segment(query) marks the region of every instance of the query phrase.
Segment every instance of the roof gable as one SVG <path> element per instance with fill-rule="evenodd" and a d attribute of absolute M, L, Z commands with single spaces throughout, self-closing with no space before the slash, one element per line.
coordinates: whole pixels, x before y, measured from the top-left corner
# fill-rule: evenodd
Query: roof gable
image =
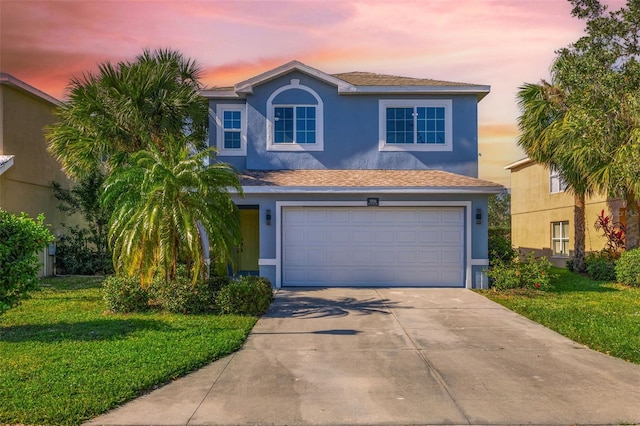
<path fill-rule="evenodd" d="M 332 85 L 337 86 L 339 91 L 353 91 L 355 88 L 350 84 L 343 80 L 294 60 L 288 63 L 237 84 L 234 87 L 235 92 L 242 94 L 251 94 L 254 87 L 279 77 L 293 71 L 299 71 Z"/>
<path fill-rule="evenodd" d="M 324 82 L 337 87 L 338 93 L 344 95 L 373 94 L 436 94 L 440 95 L 465 94 L 475 95 L 479 101 L 489 93 L 491 86 L 437 80 L 421 78 L 414 78 L 364 72 L 350 72 L 330 75 L 295 60 L 239 83 L 232 87 L 221 87 L 202 91 L 203 96 L 211 98 L 237 98 L 252 94 L 255 87 L 293 71 L 298 71 Z"/>

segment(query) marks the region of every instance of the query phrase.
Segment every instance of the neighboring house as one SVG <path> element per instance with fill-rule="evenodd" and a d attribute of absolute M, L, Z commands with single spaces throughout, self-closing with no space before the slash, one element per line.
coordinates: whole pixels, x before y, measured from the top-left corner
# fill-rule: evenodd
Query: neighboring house
<path fill-rule="evenodd" d="M 566 186 L 557 173 L 527 158 L 505 165 L 505 169 L 510 170 L 511 184 L 511 212 L 512 244 L 525 254 L 532 250 L 538 255 L 545 256 L 556 266 L 563 267 L 573 254 L 574 246 L 574 197 L 572 193 L 565 191 Z M 611 215 L 615 222 L 624 223 L 624 209 L 620 200 L 612 200 L 600 195 L 595 195 L 586 199 L 585 214 L 585 248 L 587 252 L 598 251 L 604 248 L 606 241 L 601 231 L 596 231 L 594 225 L 598 216 L 604 210 L 606 215 Z"/>
<path fill-rule="evenodd" d="M 52 112 L 59 101 L 14 77 L 0 72 L 0 209 L 17 214 L 24 212 L 33 217 L 43 213 L 52 233 L 57 236 L 63 231 L 61 223 L 68 223 L 73 220 L 57 209 L 58 203 L 53 194 L 52 181 L 56 181 L 68 189 L 70 182 L 61 170 L 61 166 L 47 151 L 43 128 L 56 120 Z M 40 275 L 53 275 L 53 257 L 47 248 L 39 255 L 43 266 Z"/>
<path fill-rule="evenodd" d="M 217 159 L 232 164 L 241 174 L 245 198 L 235 197 L 240 210 L 243 241 L 239 256 L 240 273 L 258 273 L 269 278 L 277 286 L 430 286 L 479 288 L 487 285 L 483 271 L 488 265 L 487 232 L 487 197 L 504 189 L 501 185 L 478 179 L 478 138 L 477 103 L 489 93 L 489 86 L 457 83 L 357 72 L 331 75 L 294 61 L 232 86 L 202 91 L 210 105 L 210 145 L 218 148 Z"/>

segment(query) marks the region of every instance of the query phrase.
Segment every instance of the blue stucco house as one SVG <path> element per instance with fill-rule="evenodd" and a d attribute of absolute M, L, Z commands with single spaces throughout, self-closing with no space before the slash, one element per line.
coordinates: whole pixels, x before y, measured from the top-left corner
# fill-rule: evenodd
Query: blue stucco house
<path fill-rule="evenodd" d="M 232 164 L 240 173 L 245 197 L 235 197 L 240 210 L 243 242 L 239 250 L 239 272 L 257 273 L 270 279 L 276 287 L 299 286 L 426 286 L 478 288 L 487 286 L 482 270 L 488 265 L 487 232 L 487 197 L 503 188 L 498 184 L 478 179 L 478 137 L 477 104 L 491 89 L 485 86 L 357 72 L 330 75 L 295 60 L 230 87 L 202 91 L 210 106 L 210 145 L 217 147 L 217 160 Z"/>

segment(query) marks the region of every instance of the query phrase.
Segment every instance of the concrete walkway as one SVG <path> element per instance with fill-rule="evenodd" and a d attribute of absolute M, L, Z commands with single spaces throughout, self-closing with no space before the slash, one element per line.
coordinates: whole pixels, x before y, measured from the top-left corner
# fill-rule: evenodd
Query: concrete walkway
<path fill-rule="evenodd" d="M 640 424 L 640 367 L 587 349 L 468 290 L 457 289 L 297 289 L 279 291 L 269 313 L 259 321 L 241 350 L 202 369 L 91 421 L 88 425 L 326 424 Z"/>

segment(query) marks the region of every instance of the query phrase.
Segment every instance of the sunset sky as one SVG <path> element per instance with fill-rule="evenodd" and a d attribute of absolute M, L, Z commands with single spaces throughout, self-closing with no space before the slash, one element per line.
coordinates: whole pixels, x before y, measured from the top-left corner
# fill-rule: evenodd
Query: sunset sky
<path fill-rule="evenodd" d="M 64 99 L 66 85 L 71 77 L 96 68 L 99 62 L 132 59 L 145 48 L 167 47 L 181 51 L 185 56 L 196 60 L 203 70 L 203 82 L 207 87 L 231 85 L 295 59 L 327 73 L 362 71 L 491 85 L 491 92 L 479 105 L 480 177 L 509 186 L 509 175 L 502 167 L 524 156 L 516 146 L 518 108 L 514 97 L 519 85 L 546 78 L 556 50 L 578 39 L 583 33 L 584 23 L 570 16 L 571 6 L 567 0 L 428 0 L 416 1 L 394 0 L 257 1 L 123 0 L 0 0 L 0 69 L 57 98 Z M 623 5 L 623 0 L 606 0 L 612 9 Z"/>

